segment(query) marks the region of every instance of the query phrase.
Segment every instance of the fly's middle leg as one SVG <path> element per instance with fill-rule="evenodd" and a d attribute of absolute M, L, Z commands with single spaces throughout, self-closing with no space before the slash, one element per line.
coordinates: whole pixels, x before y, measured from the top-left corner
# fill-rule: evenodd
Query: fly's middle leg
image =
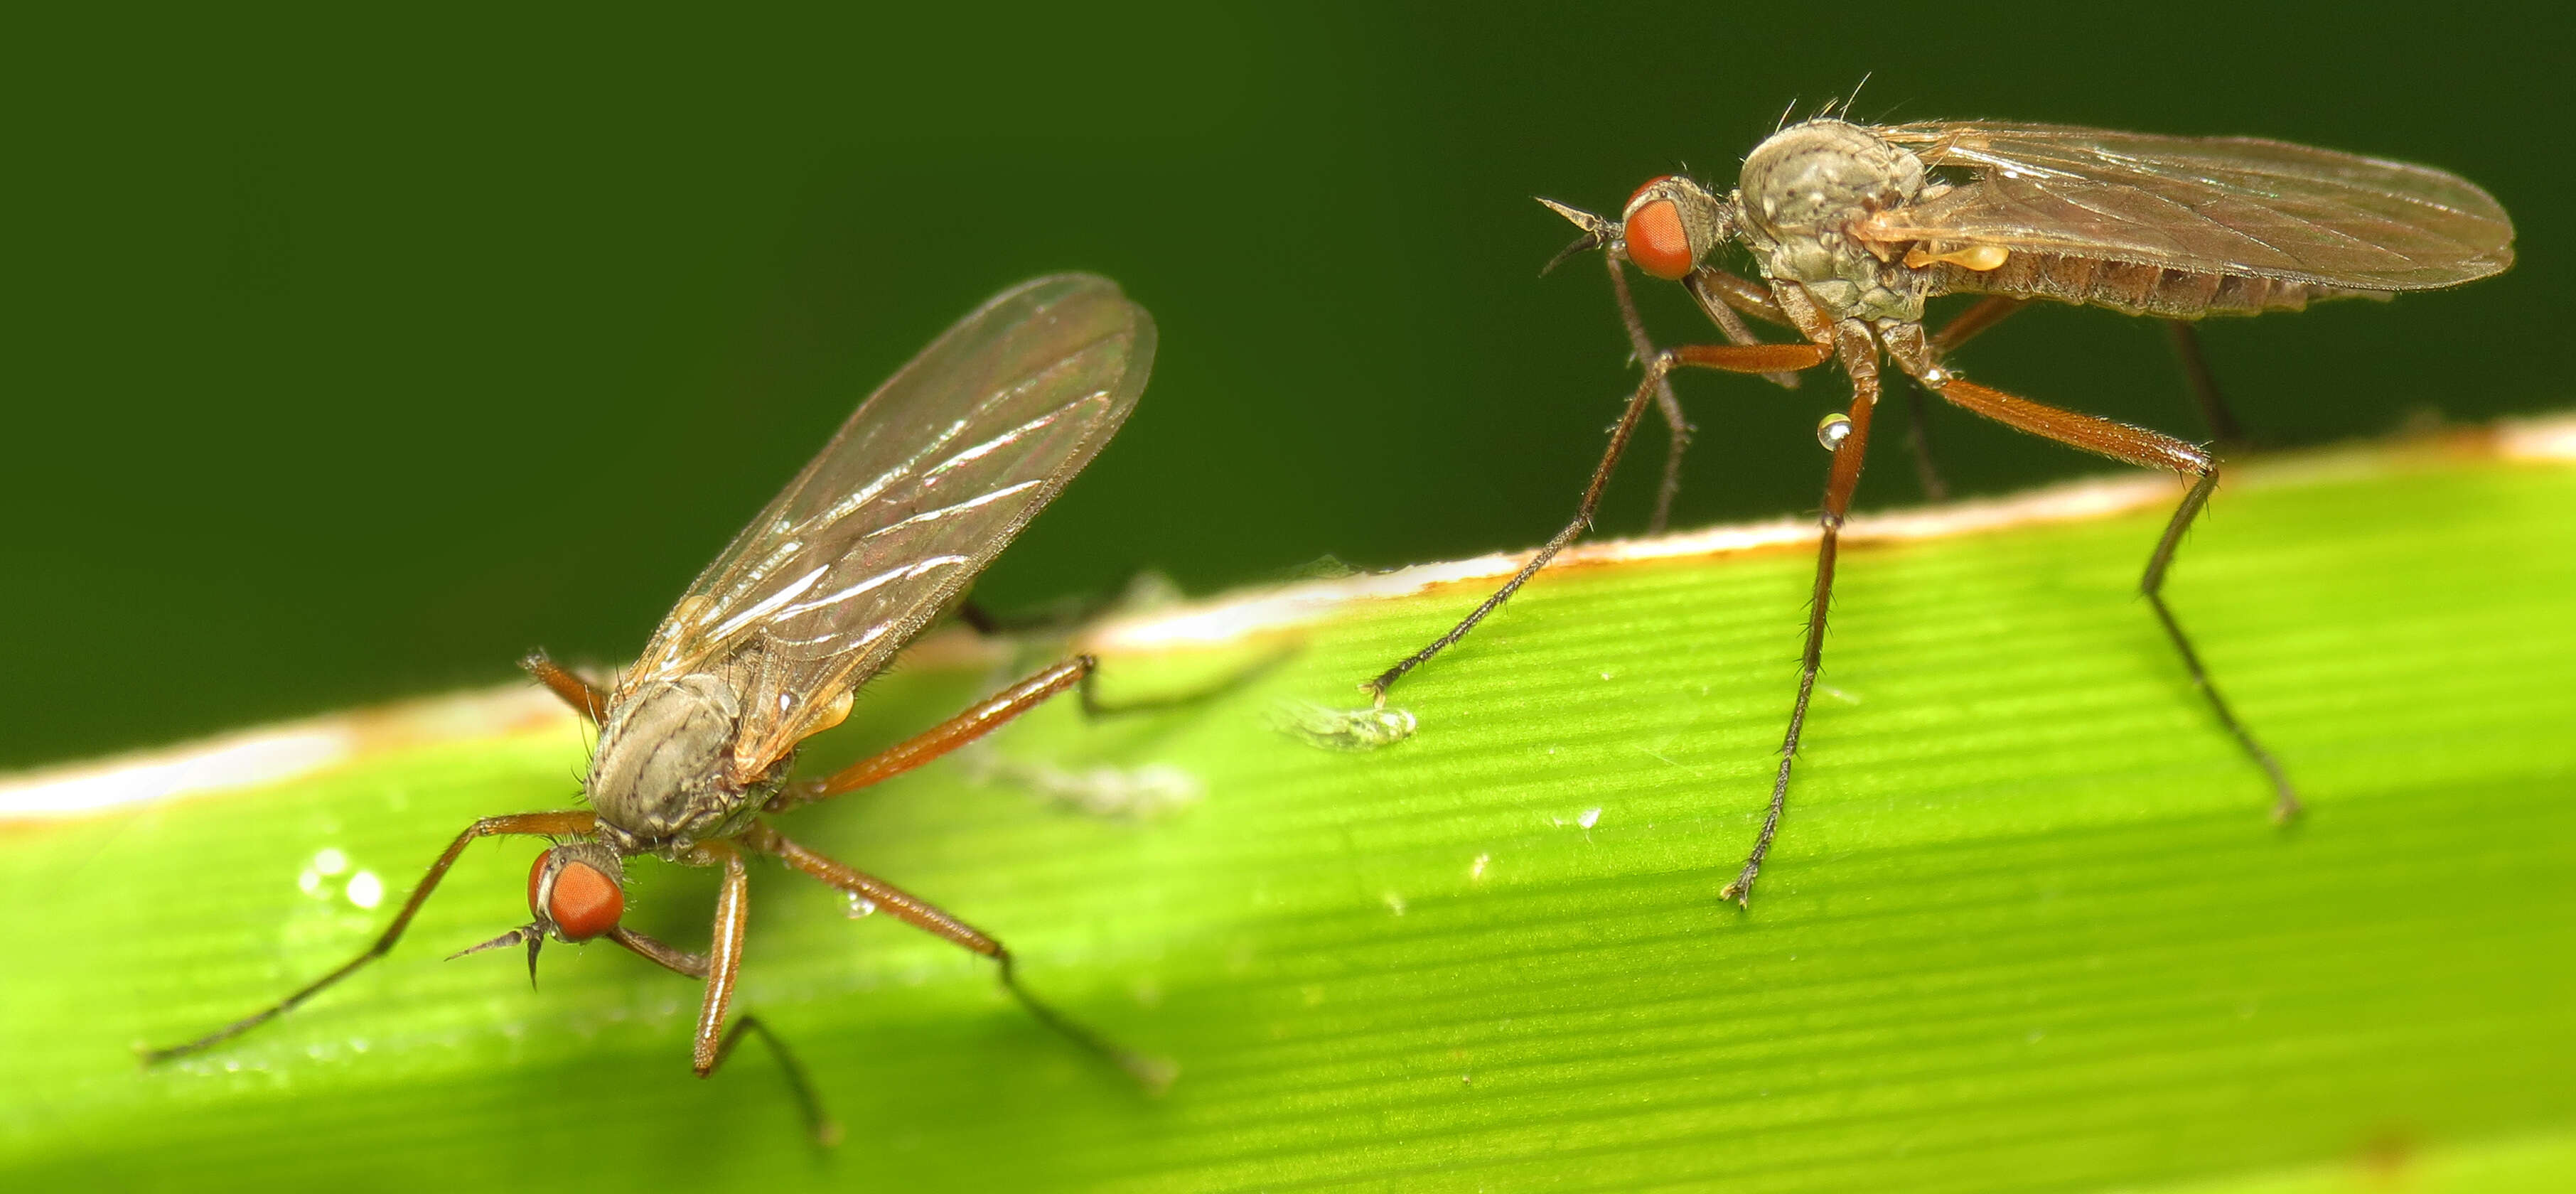
<path fill-rule="evenodd" d="M 1087 1050 L 1120 1067 L 1149 1091 L 1158 1092 L 1170 1083 L 1174 1071 L 1170 1063 L 1119 1047 L 1040 1000 L 1019 982 L 1014 955 L 999 940 L 920 897 L 792 841 L 765 824 L 755 823 L 738 841 L 836 889 L 867 900 L 892 917 L 996 962 L 1002 985 L 1034 1018 Z"/>
<path fill-rule="evenodd" d="M 1720 898 L 1749 905 L 1749 894 L 1778 831 L 1793 768 L 1818 677 L 1834 580 L 1839 535 L 1862 470 L 1872 417 L 1879 394 L 1878 344 L 1867 328 L 1854 322 L 1837 326 L 1835 351 L 1852 379 L 1854 394 L 1848 413 L 1848 432 L 1835 448 L 1820 516 L 1819 551 L 1802 650 L 1800 676 L 1767 810 L 1753 846 L 1735 879 L 1721 889 Z"/>

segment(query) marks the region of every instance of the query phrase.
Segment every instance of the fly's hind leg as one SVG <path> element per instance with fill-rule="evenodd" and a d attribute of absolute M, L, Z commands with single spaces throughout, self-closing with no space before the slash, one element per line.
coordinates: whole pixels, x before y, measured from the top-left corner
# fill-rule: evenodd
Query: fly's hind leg
<path fill-rule="evenodd" d="M 1293 643 L 1227 672 L 1211 682 L 1170 694 L 1110 701 L 1099 693 L 1097 660 L 1087 654 L 1076 658 L 1092 662 L 1081 676 L 1078 693 L 1083 714 L 1093 720 L 1130 714 L 1157 712 L 1200 704 L 1226 695 L 1256 681 L 1296 653 Z M 1075 630 L 1133 601 L 1138 593 L 1168 590 L 1169 581 L 1142 573 L 1122 595 L 1065 604 L 1032 617 L 1008 617 L 994 613 L 969 598 L 958 603 L 952 614 L 982 637 L 995 638 L 1024 633 L 1077 638 Z"/>
<path fill-rule="evenodd" d="M 2232 451 L 2247 443 L 2241 425 L 2216 382 L 2192 320 L 2162 320 L 2196 408 L 2219 447 Z M 2026 299 L 1992 294 L 1953 318 L 1931 337 L 1930 346 L 1936 360 L 2029 305 Z M 1920 392 L 1932 387 L 1908 386 L 1909 441 L 1913 449 L 1917 474 L 1928 499 L 1937 501 L 1947 499 L 1947 489 L 1938 472 L 1928 440 L 1927 411 Z"/>
<path fill-rule="evenodd" d="M 1936 365 L 1919 340 L 1889 339 L 1888 350 L 1901 366 L 1950 403 L 2013 428 L 2135 466 L 2170 470 L 2190 478 L 2193 484 L 2166 525 L 2141 577 L 2140 587 L 2184 665 L 2194 687 L 2202 693 L 2220 723 L 2267 776 L 2275 790 L 2274 818 L 2286 822 L 2297 815 L 2302 805 L 2277 758 L 2248 731 L 2215 685 L 2161 592 L 2182 538 L 2218 484 L 2218 464 L 2207 451 L 2169 436 L 2106 419 L 2051 407 L 1963 380 Z"/>
<path fill-rule="evenodd" d="M 2242 427 L 2217 384 L 2196 331 L 2196 323 L 2185 320 L 2166 320 L 2165 326 L 2184 373 L 2193 398 L 2218 446 L 2230 450 L 2243 448 L 2247 443 Z"/>
<path fill-rule="evenodd" d="M 990 733 L 1063 691 L 1081 684 L 1098 666 L 1096 658 L 1079 655 L 1051 666 L 1007 688 L 942 723 L 821 779 L 791 783 L 770 799 L 764 810 L 773 814 L 878 783 L 931 762 Z"/>

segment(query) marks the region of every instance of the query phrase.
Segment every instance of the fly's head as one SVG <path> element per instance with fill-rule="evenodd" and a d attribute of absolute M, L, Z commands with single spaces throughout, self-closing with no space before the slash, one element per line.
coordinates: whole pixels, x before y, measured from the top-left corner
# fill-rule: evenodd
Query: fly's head
<path fill-rule="evenodd" d="M 1616 221 L 1542 197 L 1539 202 L 1583 230 L 1583 235 L 1543 266 L 1543 275 L 1577 253 L 1597 249 L 1631 262 L 1652 276 L 1668 280 L 1684 279 L 1721 245 L 1735 236 L 1735 218 L 1730 203 L 1684 175 L 1661 176 L 1638 188 Z"/>
<path fill-rule="evenodd" d="M 1849 229 L 1872 214 L 1914 202 L 1926 188 L 1927 175 L 1921 159 L 1859 125 L 1821 118 L 1784 129 L 1759 145 L 1745 161 L 1735 202 L 1763 273 L 1776 282 L 1797 282 L 1834 317 L 1919 319 L 1925 283 L 1912 269 L 1879 259 Z"/>
<path fill-rule="evenodd" d="M 1736 232 L 1734 214 L 1727 203 L 1694 180 L 1677 174 L 1652 179 L 1633 194 L 1622 212 L 1619 230 L 1624 255 L 1644 272 L 1666 280 L 1681 281 Z"/>
<path fill-rule="evenodd" d="M 596 842 L 577 842 L 551 847 L 536 858 L 529 877 L 529 903 L 535 918 L 533 930 L 562 942 L 582 942 L 604 935 L 618 926 L 624 907 L 622 863 L 615 850 Z"/>
<path fill-rule="evenodd" d="M 596 842 L 582 841 L 553 846 L 536 857 L 529 879 L 529 902 L 534 918 L 533 922 L 451 955 L 451 959 L 502 947 L 524 944 L 532 986 L 542 945 L 548 938 L 567 943 L 585 942 L 616 930 L 622 917 L 624 903 L 622 862 L 616 850 Z"/>
<path fill-rule="evenodd" d="M 602 726 L 585 789 L 599 819 L 601 836 L 620 853 L 662 852 L 685 847 L 732 829 L 745 811 L 758 811 L 749 794 L 733 777 L 733 749 L 740 729 L 741 711 L 736 686 L 723 676 L 695 673 L 644 681 L 616 702 Z"/>

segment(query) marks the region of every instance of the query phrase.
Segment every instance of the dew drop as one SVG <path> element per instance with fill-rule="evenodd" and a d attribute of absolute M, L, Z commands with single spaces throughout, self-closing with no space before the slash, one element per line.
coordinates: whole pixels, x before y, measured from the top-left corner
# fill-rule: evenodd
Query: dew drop
<path fill-rule="evenodd" d="M 1817 437 L 1820 444 L 1829 451 L 1837 450 L 1852 432 L 1852 421 L 1846 414 L 1834 413 L 1826 416 L 1817 426 Z"/>
<path fill-rule="evenodd" d="M 362 909 L 374 909 L 381 903 L 384 893 L 383 881 L 371 871 L 359 870 L 348 880 L 345 889 L 346 896 L 352 904 Z"/>
<path fill-rule="evenodd" d="M 856 893 L 848 893 L 847 898 L 846 915 L 853 919 L 862 918 L 872 915 L 878 911 L 878 904 L 871 899 Z"/>

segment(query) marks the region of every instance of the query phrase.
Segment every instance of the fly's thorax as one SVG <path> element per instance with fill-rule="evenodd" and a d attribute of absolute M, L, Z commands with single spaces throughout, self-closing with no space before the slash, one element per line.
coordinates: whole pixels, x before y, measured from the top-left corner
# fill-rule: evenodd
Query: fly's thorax
<path fill-rule="evenodd" d="M 701 673 L 648 680 L 612 708 L 602 726 L 585 789 L 604 833 L 622 853 L 657 852 L 730 832 L 747 808 L 756 813 L 757 801 L 732 776 L 733 745 L 738 734 L 741 712 L 735 686 L 718 676 Z"/>
<path fill-rule="evenodd" d="M 1833 318 L 1919 320 L 1930 283 L 1929 273 L 1878 257 L 1849 232 L 1852 225 L 1874 213 L 1914 201 L 1926 187 L 1927 175 L 1920 158 L 1859 126 L 1827 118 L 1790 127 L 1765 140 L 1745 161 L 1736 202 L 1745 235 L 1766 278 L 1803 286 Z"/>

